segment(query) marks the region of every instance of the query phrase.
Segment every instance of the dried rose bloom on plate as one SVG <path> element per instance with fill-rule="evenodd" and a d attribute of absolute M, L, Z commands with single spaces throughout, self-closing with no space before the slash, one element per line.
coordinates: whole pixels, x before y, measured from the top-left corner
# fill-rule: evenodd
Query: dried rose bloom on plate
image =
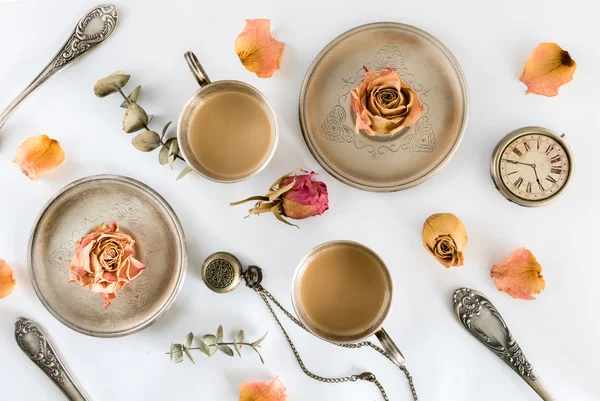
<path fill-rule="evenodd" d="M 435 214 L 429 217 L 424 224 L 422 233 L 422 237 L 425 248 L 444 266 L 448 268 L 452 266 L 462 266 L 464 262 L 463 252 L 466 247 L 468 239 L 465 228 L 461 220 L 453 214 L 447 213 Z"/>
<path fill-rule="evenodd" d="M 81 238 L 76 244 L 75 254 L 69 265 L 69 281 L 89 288 L 92 292 L 100 294 L 104 299 L 104 306 L 105 310 L 117 298 L 116 291 L 122 289 L 145 269 L 144 265 L 132 256 L 135 252 L 134 247 L 135 241 L 128 235 L 119 231 L 118 223 L 110 221 L 107 226 L 103 224 L 94 228 L 93 232 Z"/>
<path fill-rule="evenodd" d="M 409 127 L 415 124 L 421 115 L 423 107 L 416 92 L 404 82 L 396 70 L 388 67 L 378 73 L 364 67 L 365 71 L 362 83 L 351 91 L 351 105 L 356 113 L 356 131 L 358 132 L 362 129 L 368 136 L 383 135 L 392 135 L 398 132 L 404 127 Z"/>

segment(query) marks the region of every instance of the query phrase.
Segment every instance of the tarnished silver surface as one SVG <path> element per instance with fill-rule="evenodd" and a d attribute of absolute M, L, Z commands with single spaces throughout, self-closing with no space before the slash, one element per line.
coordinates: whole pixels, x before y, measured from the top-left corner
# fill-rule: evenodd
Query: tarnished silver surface
<path fill-rule="evenodd" d="M 382 192 L 403 190 L 419 184 L 430 178 L 446 164 L 457 150 L 466 129 L 469 111 L 469 96 L 465 77 L 458 62 L 449 50 L 436 38 L 419 28 L 399 23 L 382 22 L 360 26 L 344 33 L 333 40 L 319 53 L 308 70 L 301 89 L 299 105 L 300 125 L 309 150 L 325 170 L 344 183 L 363 190 Z M 406 83 L 416 91 L 423 106 L 423 113 L 413 126 L 391 136 L 369 136 L 355 131 L 356 114 L 350 105 L 350 91 L 362 82 L 364 71 L 363 66 L 378 72 L 387 67 L 395 69 Z"/>
<path fill-rule="evenodd" d="M 87 335 L 99 337 L 116 337 L 130 334 L 148 327 L 168 309 L 175 299 L 183 283 L 187 265 L 187 257 L 184 233 L 178 218 L 165 200 L 156 192 L 141 182 L 126 177 L 111 175 L 100 175 L 83 178 L 68 185 L 49 200 L 40 213 L 33 227 L 29 240 L 28 261 L 29 274 L 36 293 L 46 308 L 60 321 L 72 329 Z M 76 241 L 92 231 L 94 227 L 110 221 L 117 222 L 121 230 L 135 239 L 135 257 L 148 267 L 142 273 L 122 290 L 117 291 L 117 298 L 105 311 L 101 296 L 84 287 L 68 282 L 68 266 L 74 252 Z"/>
<path fill-rule="evenodd" d="M 77 24 L 73 32 L 55 56 L 42 71 L 0 115 L 0 129 L 16 109 L 25 99 L 57 73 L 70 64 L 74 60 L 87 53 L 108 38 L 114 31 L 117 25 L 118 19 L 118 13 L 115 5 L 99 5 L 90 10 Z"/>
<path fill-rule="evenodd" d="M 453 295 L 454 310 L 459 321 L 473 336 L 501 359 L 509 366 L 545 401 L 555 401 L 523 353 L 520 347 L 513 337 L 504 320 L 490 301 L 480 292 L 466 288 L 460 288 L 455 291 Z"/>
<path fill-rule="evenodd" d="M 15 322 L 15 340 L 24 353 L 56 384 L 69 400 L 76 401 L 88 401 L 89 399 L 83 390 L 77 383 L 67 369 L 44 332 L 36 323 L 23 317 L 18 317 Z"/>

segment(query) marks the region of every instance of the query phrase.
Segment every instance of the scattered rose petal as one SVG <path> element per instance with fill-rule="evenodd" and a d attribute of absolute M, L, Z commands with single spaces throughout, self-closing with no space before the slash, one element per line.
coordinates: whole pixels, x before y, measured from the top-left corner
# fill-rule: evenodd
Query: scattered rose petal
<path fill-rule="evenodd" d="M 505 292 L 514 298 L 529 300 L 536 299 L 531 294 L 539 294 L 545 287 L 545 282 L 541 273 L 542 267 L 530 251 L 524 248 L 519 248 L 512 253 L 506 261 L 499 265 L 494 265 L 491 271 L 491 277 L 495 279 L 495 283 L 498 290 Z"/>
<path fill-rule="evenodd" d="M 0 299 L 5 298 L 13 292 L 16 282 L 13 276 L 13 270 L 5 261 L 0 259 Z"/>
<path fill-rule="evenodd" d="M 46 134 L 28 138 L 17 148 L 17 153 L 13 162 L 19 165 L 23 173 L 33 180 L 37 180 L 50 170 L 60 166 L 64 160 L 65 154 L 58 141 L 50 138 Z"/>
<path fill-rule="evenodd" d="M 75 245 L 75 253 L 69 265 L 69 282 L 76 283 L 88 288 L 93 292 L 99 294 L 103 297 L 105 310 L 117 298 L 116 291 L 122 289 L 135 278 L 141 274 L 145 267 L 142 263 L 133 257 L 135 241 L 128 235 L 120 231 L 116 222 L 111 221 L 107 226 L 103 224 L 94 228 L 93 232 L 81 238 Z"/>
<path fill-rule="evenodd" d="M 363 80 L 360 85 L 351 91 L 351 105 L 356 114 L 356 132 L 363 130 L 368 136 L 383 135 L 392 135 L 398 132 L 403 128 L 413 126 L 421 115 L 423 108 L 418 95 L 410 86 L 404 83 L 397 71 L 389 67 L 385 68 L 378 73 L 364 67 L 365 72 Z"/>
<path fill-rule="evenodd" d="M 444 267 L 448 268 L 452 266 L 462 266 L 464 262 L 463 252 L 466 247 L 468 239 L 465 227 L 460 219 L 454 215 L 449 213 L 441 213 L 430 216 L 423 225 L 422 236 L 423 243 L 425 247 Z"/>
<path fill-rule="evenodd" d="M 247 19 L 245 28 L 239 35 L 235 42 L 235 50 L 240 60 L 247 70 L 256 73 L 257 77 L 264 78 L 271 77 L 276 70 L 279 69 L 285 44 L 274 39 L 271 34 L 270 19 Z"/>
<path fill-rule="evenodd" d="M 286 392 L 286 390 L 278 376 L 273 379 L 265 382 L 243 382 L 240 389 L 239 401 L 289 401 L 290 399 Z"/>
<path fill-rule="evenodd" d="M 563 85 L 571 81 L 573 77 L 576 67 L 576 62 L 571 58 L 570 54 L 555 43 L 548 42 L 540 44 L 536 47 L 527 62 L 520 79 L 527 87 L 527 94 L 533 93 L 550 97 L 558 95 L 558 89 Z"/>

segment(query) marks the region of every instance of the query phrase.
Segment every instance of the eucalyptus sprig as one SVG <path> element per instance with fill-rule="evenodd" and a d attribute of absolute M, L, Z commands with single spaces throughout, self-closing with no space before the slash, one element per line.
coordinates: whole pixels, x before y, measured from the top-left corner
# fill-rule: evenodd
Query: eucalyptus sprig
<path fill-rule="evenodd" d="M 174 162 L 177 158 L 185 163 L 185 161 L 179 154 L 179 148 L 176 136 L 164 140 L 171 122 L 168 122 L 164 127 L 161 135 L 149 128 L 148 125 L 152 118 L 152 115 L 148 115 L 144 109 L 136 103 L 141 89 L 141 85 L 136 87 L 129 96 L 126 97 L 122 89 L 128 82 L 131 76 L 118 71 L 106 77 L 101 79 L 94 85 L 94 93 L 99 97 L 104 97 L 114 93 L 120 93 L 124 100 L 120 107 L 127 109 L 123 122 L 123 130 L 127 133 L 132 133 L 144 129 L 144 131 L 133 138 L 132 143 L 135 148 L 143 152 L 150 152 L 160 147 L 158 158 L 161 165 L 169 164 L 169 168 L 173 169 Z M 187 165 L 177 176 L 177 180 L 183 177 L 193 170 Z"/>
<path fill-rule="evenodd" d="M 232 357 L 234 356 L 233 348 L 241 359 L 241 353 L 243 346 L 250 346 L 257 354 L 264 365 L 264 360 L 258 349 L 268 333 L 266 333 L 259 339 L 253 342 L 246 342 L 244 336 L 244 331 L 240 330 L 231 342 L 223 342 L 223 328 L 220 324 L 215 334 L 206 334 L 200 337 L 195 335 L 191 332 L 187 334 L 183 344 L 171 344 L 169 355 L 172 362 L 177 363 L 181 363 L 184 359 L 184 355 L 188 357 L 192 363 L 195 363 L 190 351 L 198 350 L 207 357 L 212 357 L 218 351 Z M 195 339 L 197 346 L 193 347 Z"/>

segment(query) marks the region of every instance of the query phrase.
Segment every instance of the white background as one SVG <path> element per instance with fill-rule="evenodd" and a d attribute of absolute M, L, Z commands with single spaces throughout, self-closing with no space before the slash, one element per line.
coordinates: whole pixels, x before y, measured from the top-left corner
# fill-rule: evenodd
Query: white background
<path fill-rule="evenodd" d="M 263 381 L 279 374 L 293 401 L 346 400 L 381 400 L 376 387 L 368 383 L 332 385 L 315 382 L 301 372 L 283 337 L 259 297 L 243 286 L 228 295 L 212 294 L 200 280 L 200 266 L 207 255 L 223 249 L 265 269 L 264 285 L 288 307 L 291 278 L 297 262 L 314 246 L 331 239 L 357 239 L 376 250 L 387 263 L 396 282 L 395 305 L 386 327 L 403 351 L 422 400 L 519 401 L 539 399 L 520 378 L 458 325 L 451 310 L 452 290 L 464 285 L 485 292 L 500 310 L 526 354 L 559 401 L 600 400 L 598 376 L 600 280 L 598 260 L 600 123 L 598 119 L 600 84 L 600 3 L 591 0 L 419 1 L 160 1 L 119 1 L 120 22 L 115 35 L 89 55 L 57 76 L 25 103 L 0 132 L 0 256 L 14 268 L 18 284 L 12 296 L 0 301 L 0 400 L 62 400 L 61 392 L 18 350 L 13 338 L 13 320 L 21 315 L 37 320 L 47 329 L 70 368 L 94 400 L 237 400 L 241 381 Z M 430 181 L 404 192 L 385 194 L 361 192 L 337 181 L 322 170 L 304 144 L 296 115 L 302 77 L 316 54 L 337 35 L 360 24 L 385 20 L 413 24 L 435 35 L 450 48 L 463 67 L 471 93 L 471 116 L 464 140 L 451 162 Z M 51 195 L 77 178 L 100 173 L 124 174 L 151 185 L 168 200 L 183 222 L 189 246 L 189 269 L 184 287 L 175 304 L 161 320 L 141 333 L 118 339 L 94 339 L 74 332 L 57 322 L 39 302 L 27 277 L 26 244 L 36 214 Z M 155 117 L 154 128 L 177 118 L 182 105 L 197 88 L 182 57 L 186 49 L 195 51 L 212 79 L 240 79 L 257 87 L 270 99 L 279 121 L 281 139 L 273 161 L 259 176 L 235 185 L 216 184 L 192 175 L 176 183 L 177 173 L 157 164 L 157 155 L 137 152 L 120 128 L 123 111 L 119 97 L 97 99 L 91 90 L 96 80 L 120 69 L 132 75 L 128 90 L 142 83 L 140 102 Z M 564 197 L 545 207 L 528 209 L 509 203 L 495 190 L 489 176 L 489 159 L 494 146 L 508 132 L 526 125 L 540 125 L 563 133 L 576 156 L 576 177 Z M 25 1 L 0 4 L 0 105 L 7 105 L 52 56 L 93 1 Z M 228 202 L 263 192 L 275 178 L 298 167 L 316 170 L 329 187 L 331 209 L 321 217 L 302 221 L 300 231 L 283 225 L 268 215 L 244 220 L 246 207 L 229 208 Z M 373 370 L 394 401 L 411 399 L 406 380 L 390 363 L 370 350 L 342 350 L 313 338 L 286 322 L 309 369 L 321 375 L 344 375 Z M 269 330 L 263 349 L 266 366 L 248 352 L 242 360 L 219 355 L 207 360 L 198 355 L 198 364 L 171 365 L 164 353 L 172 342 L 181 342 L 186 332 L 208 333 L 222 323 L 228 337 L 242 327 L 254 339 Z M 560 89 L 558 98 L 527 95 L 518 77 L 531 51 L 542 41 L 556 41 L 579 63 L 573 82 Z M 286 43 L 282 66 L 271 79 L 258 79 L 242 67 L 234 52 L 234 40 L 244 26 L 244 18 L 271 18 L 275 37 Z M 489 275 L 491 267 L 522 245 L 533 251 L 545 270 L 546 290 L 534 301 L 521 301 L 497 291 Z M 423 249 L 420 235 L 422 224 L 431 213 L 453 212 L 462 219 L 470 236 L 463 267 L 446 270 Z M 29 181 L 11 161 L 24 138 L 45 133 L 59 140 L 67 153 L 64 165 L 38 182 Z"/>

